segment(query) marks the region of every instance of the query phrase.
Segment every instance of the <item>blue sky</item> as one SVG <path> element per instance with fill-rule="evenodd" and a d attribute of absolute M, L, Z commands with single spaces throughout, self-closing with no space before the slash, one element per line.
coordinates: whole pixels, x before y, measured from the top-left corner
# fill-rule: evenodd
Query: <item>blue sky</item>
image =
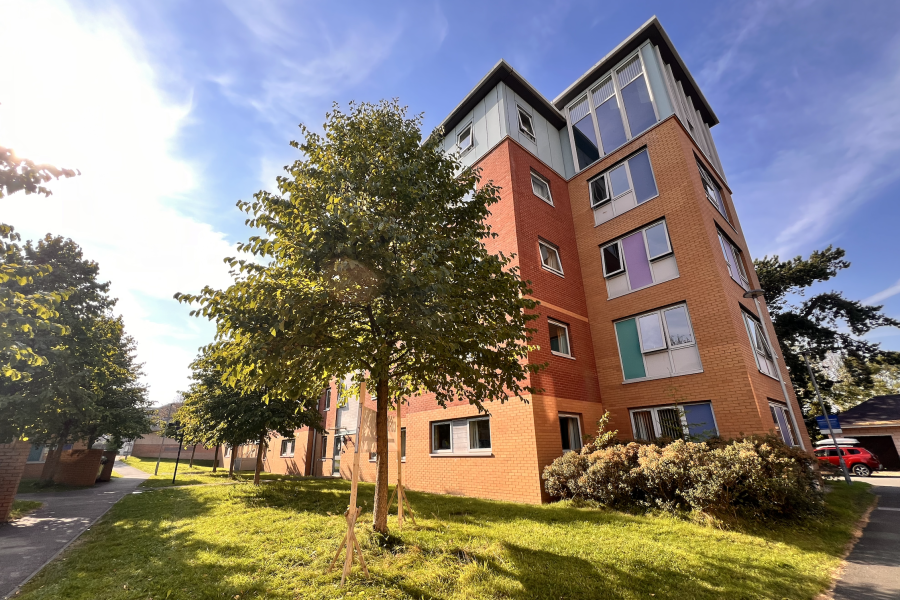
<path fill-rule="evenodd" d="M 0 84 L 0 142 L 25 156 L 81 168 L 82 177 L 57 184 L 52 199 L 18 196 L 4 202 L 0 216 L 29 238 L 50 232 L 75 238 L 111 281 L 129 331 L 136 337 L 154 402 L 166 402 L 187 383 L 188 364 L 199 346 L 211 340 L 213 328 L 170 299 L 175 291 L 196 292 L 202 285 L 227 286 L 227 269 L 221 262 L 248 233 L 233 203 L 271 185 L 282 166 L 297 158 L 287 142 L 297 137 L 299 121 L 318 129 L 332 103 L 398 97 L 432 129 L 497 61 L 504 57 L 550 100 L 652 15 L 658 16 L 722 122 L 712 130 L 753 256 L 795 256 L 833 243 L 846 249 L 853 267 L 822 288 L 843 290 L 849 297 L 884 304 L 889 315 L 900 318 L 900 266 L 892 257 L 900 213 L 900 37 L 900 2 L 576 2 L 572 1 L 319 3 L 225 1 L 61 2 L 0 0 L 0 52 L 8 58 Z M 887 348 L 900 349 L 900 330 L 880 330 L 871 335 Z"/>

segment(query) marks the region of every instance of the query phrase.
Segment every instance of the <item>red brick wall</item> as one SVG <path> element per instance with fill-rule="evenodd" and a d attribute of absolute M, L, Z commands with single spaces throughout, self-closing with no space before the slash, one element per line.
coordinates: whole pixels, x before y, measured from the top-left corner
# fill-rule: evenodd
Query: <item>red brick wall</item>
<path fill-rule="evenodd" d="M 100 449 L 75 449 L 62 452 L 54 483 L 72 486 L 91 486 L 96 482 L 101 458 L 104 451 Z"/>
<path fill-rule="evenodd" d="M 753 287 L 759 287 L 727 186 L 723 190 L 732 223 L 726 221 L 704 195 L 695 157 L 702 155 L 676 118 L 670 118 L 569 181 L 572 211 L 582 264 L 586 297 L 604 406 L 611 412 L 611 423 L 625 439 L 632 435 L 628 409 L 670 403 L 672 392 L 684 402 L 711 400 L 720 433 L 726 437 L 773 430 L 768 404 L 768 398 L 784 401 L 779 381 L 759 373 L 741 315 L 741 303 L 755 315 L 753 301 L 742 299 L 743 289 L 729 277 L 716 232 L 716 224 L 742 249 Z M 624 384 L 613 321 L 682 301 L 688 305 L 704 373 Z M 665 217 L 680 276 L 676 279 L 609 300 L 599 254 L 599 246 L 661 217 Z M 586 180 L 646 145 L 659 191 L 659 196 L 595 228 Z M 799 409 L 788 385 L 791 406 L 799 416 Z M 765 316 L 771 339 L 775 339 L 769 318 Z M 805 431 L 798 422 L 805 444 L 810 447 Z"/>
<path fill-rule="evenodd" d="M 6 522 L 20 482 L 30 448 L 30 444 L 21 441 L 17 441 L 12 443 L 0 444 L 0 523 Z"/>
<path fill-rule="evenodd" d="M 310 456 L 312 435 L 313 431 L 307 427 L 295 431 L 295 448 L 292 456 L 281 456 L 281 446 L 284 438 L 276 433 L 269 441 L 264 467 L 267 472 L 301 476 L 310 475 Z"/>
<path fill-rule="evenodd" d="M 102 456 L 107 458 L 107 462 L 104 466 L 98 481 L 110 481 L 115 461 L 118 451 L 114 450 L 109 451 L 104 451 Z"/>

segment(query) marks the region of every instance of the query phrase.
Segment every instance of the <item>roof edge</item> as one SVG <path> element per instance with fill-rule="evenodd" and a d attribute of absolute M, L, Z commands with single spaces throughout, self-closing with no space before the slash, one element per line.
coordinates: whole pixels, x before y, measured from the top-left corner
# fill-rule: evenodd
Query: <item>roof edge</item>
<path fill-rule="evenodd" d="M 718 124 L 719 120 L 691 74 L 659 20 L 655 15 L 618 45 L 577 80 L 569 86 L 552 101 L 554 106 L 561 111 L 565 106 L 583 92 L 601 75 L 609 70 L 633 51 L 647 38 L 659 47 L 665 61 L 671 65 L 676 76 L 687 89 L 687 93 L 699 101 L 699 109 L 710 126 Z"/>
<path fill-rule="evenodd" d="M 566 120 L 557 108 L 541 94 L 504 59 L 500 59 L 438 126 L 444 129 L 445 135 L 454 129 L 485 95 L 501 82 L 505 83 L 514 91 L 525 99 L 532 107 L 555 127 L 559 130 L 566 125 Z"/>

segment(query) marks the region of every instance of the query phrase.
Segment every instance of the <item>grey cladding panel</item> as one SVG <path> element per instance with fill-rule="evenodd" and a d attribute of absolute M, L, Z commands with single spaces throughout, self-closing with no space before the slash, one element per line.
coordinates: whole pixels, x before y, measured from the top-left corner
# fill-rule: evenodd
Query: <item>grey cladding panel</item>
<path fill-rule="evenodd" d="M 548 129 L 548 125 L 545 119 L 538 114 L 533 116 L 538 155 L 539 158 L 548 164 L 552 165 L 552 161 Z"/>
<path fill-rule="evenodd" d="M 502 125 L 501 103 L 499 98 L 500 90 L 500 86 L 498 85 L 486 95 L 483 101 L 485 106 L 485 121 L 487 132 L 486 144 L 488 148 L 492 147 L 499 142 L 504 135 Z"/>
<path fill-rule="evenodd" d="M 485 100 L 483 99 L 475 106 L 473 120 L 473 135 L 474 147 L 473 151 L 479 157 L 483 156 L 487 149 L 491 147 L 487 132 L 488 130 L 485 118 Z"/>

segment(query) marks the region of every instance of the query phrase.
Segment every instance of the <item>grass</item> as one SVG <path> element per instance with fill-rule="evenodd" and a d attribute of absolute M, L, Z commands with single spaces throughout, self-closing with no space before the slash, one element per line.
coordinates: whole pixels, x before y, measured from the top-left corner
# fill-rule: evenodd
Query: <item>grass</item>
<path fill-rule="evenodd" d="M 12 521 L 20 518 L 42 507 L 43 503 L 38 501 L 22 500 L 14 500 L 8 517 L 10 521 Z"/>
<path fill-rule="evenodd" d="M 212 460 L 199 461 L 195 459 L 193 467 L 189 467 L 189 460 L 183 459 L 179 462 L 174 484 L 172 482 L 176 459 L 161 459 L 157 476 L 153 474 L 156 469 L 157 459 L 153 458 L 141 458 L 132 456 L 121 460 L 125 463 L 152 475 L 150 479 L 143 482 L 140 486 L 152 488 L 172 486 L 172 485 L 181 486 L 216 483 L 226 483 L 234 481 L 228 477 L 228 468 L 219 467 L 216 473 L 212 473 Z M 252 480 L 252 471 L 249 479 L 244 472 L 236 475 L 237 481 Z M 263 479 L 270 479 L 277 476 L 270 474 L 263 474 Z"/>
<path fill-rule="evenodd" d="M 602 509 L 577 508 L 565 503 L 536 506 L 409 492 L 419 523 L 397 532 L 395 516 L 389 521 L 393 534 L 380 544 L 369 527 L 373 485 L 359 485 L 364 511 L 357 531 L 372 577 L 366 581 L 356 566 L 347 586 L 339 589 L 340 570 L 325 573 L 345 529 L 342 514 L 349 500 L 349 484 L 343 480 L 275 481 L 260 487 L 245 484 L 160 490 L 126 497 L 73 548 L 26 585 L 18 600 L 193 599 L 403 598 L 432 599 L 504 598 L 515 599 L 558 598 L 684 599 L 812 598 L 827 588 L 857 519 L 874 500 L 865 483 L 836 487 L 828 495 L 828 514 L 816 521 L 725 531 L 666 516 L 635 516 Z"/>

